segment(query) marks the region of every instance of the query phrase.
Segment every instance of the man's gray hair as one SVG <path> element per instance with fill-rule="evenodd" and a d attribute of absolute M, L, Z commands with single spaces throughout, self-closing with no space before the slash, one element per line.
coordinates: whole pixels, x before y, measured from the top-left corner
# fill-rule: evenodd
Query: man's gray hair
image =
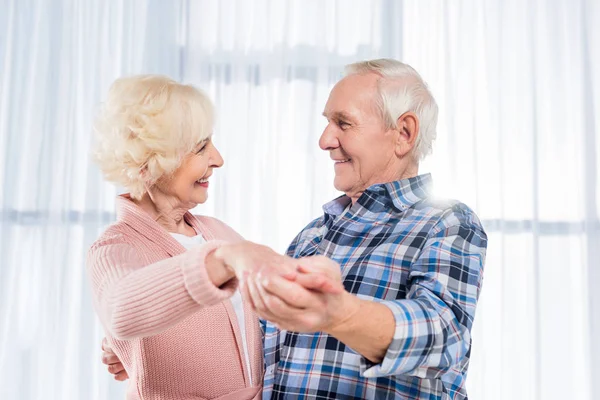
<path fill-rule="evenodd" d="M 436 129 L 438 114 L 438 106 L 427 85 L 416 71 L 410 66 L 399 61 L 391 59 L 377 59 L 347 65 L 345 69 L 346 76 L 356 74 L 375 73 L 381 76 L 378 86 L 379 97 L 377 105 L 388 128 L 396 127 L 397 119 L 406 112 L 411 111 L 417 115 L 420 124 L 420 128 L 414 151 L 415 160 L 419 161 L 432 152 L 433 142 L 437 137 Z"/>

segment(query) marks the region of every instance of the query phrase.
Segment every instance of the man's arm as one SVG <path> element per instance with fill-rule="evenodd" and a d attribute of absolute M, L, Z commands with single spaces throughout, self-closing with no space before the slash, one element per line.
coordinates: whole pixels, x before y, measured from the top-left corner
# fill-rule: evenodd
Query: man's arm
<path fill-rule="evenodd" d="M 349 293 L 324 295 L 304 290 L 292 282 L 282 282 L 279 278 L 256 283 L 256 292 L 263 296 L 258 309 L 259 314 L 285 329 L 306 332 L 322 331 L 335 337 L 365 357 L 362 364 L 365 376 L 380 376 L 406 374 L 422 377 L 436 377 L 461 361 L 470 349 L 470 333 L 481 282 L 487 239 L 479 224 L 462 222 L 452 226 L 441 225 L 429 238 L 409 274 L 409 292 L 405 300 L 374 302 L 359 299 Z M 330 264 L 336 264 L 330 261 L 329 271 L 336 269 Z M 260 285 L 264 287 L 264 291 L 257 290 Z"/>
<path fill-rule="evenodd" d="M 395 327 L 395 320 L 394 315 L 390 309 L 383 304 L 372 301 L 362 300 L 352 294 L 346 293 L 348 298 L 344 301 L 347 317 L 339 322 L 325 329 L 325 333 L 329 334 L 350 347 L 372 363 L 380 363 L 384 358 L 388 348 L 394 339 Z"/>

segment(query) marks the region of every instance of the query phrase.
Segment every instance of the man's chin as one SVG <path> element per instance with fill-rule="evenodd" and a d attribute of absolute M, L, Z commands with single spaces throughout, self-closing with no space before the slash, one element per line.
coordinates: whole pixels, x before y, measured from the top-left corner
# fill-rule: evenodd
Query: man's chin
<path fill-rule="evenodd" d="M 346 182 L 344 180 L 337 177 L 335 177 L 334 180 L 334 188 L 338 191 L 346 193 L 350 190 L 351 186 Z"/>

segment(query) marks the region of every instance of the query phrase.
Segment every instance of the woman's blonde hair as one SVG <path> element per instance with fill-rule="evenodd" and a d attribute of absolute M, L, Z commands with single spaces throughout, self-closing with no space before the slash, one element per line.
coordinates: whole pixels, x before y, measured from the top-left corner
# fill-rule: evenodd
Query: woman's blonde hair
<path fill-rule="evenodd" d="M 181 164 L 183 158 L 192 151 L 197 144 L 211 135 L 214 121 L 214 110 L 211 101 L 204 93 L 190 85 L 184 85 L 166 77 L 154 75 L 144 75 L 117 79 L 111 86 L 106 100 L 94 125 L 95 141 L 92 152 L 92 156 L 104 174 L 105 179 L 128 189 L 132 197 L 138 199 L 145 193 L 147 185 L 152 185 L 160 178 L 174 172 Z"/>

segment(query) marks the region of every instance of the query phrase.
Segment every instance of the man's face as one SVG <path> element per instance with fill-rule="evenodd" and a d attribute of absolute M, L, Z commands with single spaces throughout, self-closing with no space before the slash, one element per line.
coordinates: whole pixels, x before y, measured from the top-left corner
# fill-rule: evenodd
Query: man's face
<path fill-rule="evenodd" d="M 331 92 L 323 114 L 328 119 L 328 124 L 321 136 L 319 144 L 322 149 L 330 152 L 330 156 L 335 162 L 335 172 L 334 187 L 347 195 L 356 201 L 362 192 L 373 184 L 389 182 L 398 179 L 398 159 L 395 153 L 396 131 L 386 127 L 376 104 L 378 75 L 370 73 L 347 76 L 335 85 Z"/>

